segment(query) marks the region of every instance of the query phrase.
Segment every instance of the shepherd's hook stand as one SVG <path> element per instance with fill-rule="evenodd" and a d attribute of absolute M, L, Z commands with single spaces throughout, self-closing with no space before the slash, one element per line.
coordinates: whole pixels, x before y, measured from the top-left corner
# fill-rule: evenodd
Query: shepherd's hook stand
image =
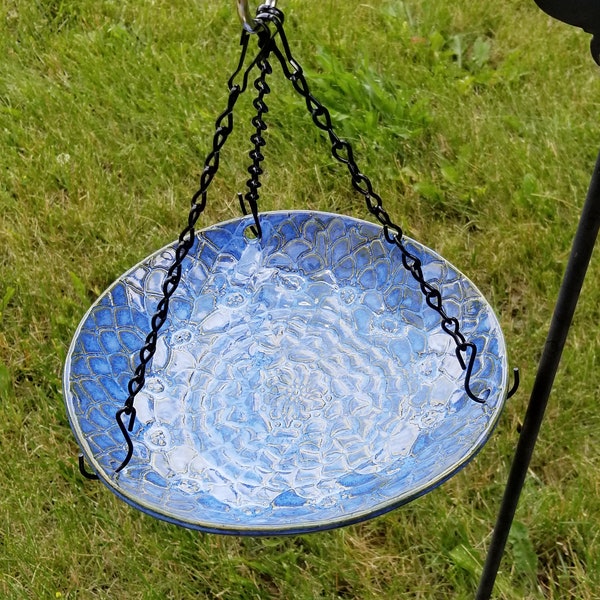
<path fill-rule="evenodd" d="M 504 550 L 544 415 L 560 360 L 600 227 L 600 158 L 599 154 L 573 243 L 571 252 L 562 283 L 526 413 L 485 563 L 475 600 L 488 600 L 491 596 Z M 550 15 L 565 22 L 582 28 L 589 33 L 596 34 L 591 43 L 592 56 L 599 65 L 600 3 L 596 0 L 536 0 L 537 4 Z"/>

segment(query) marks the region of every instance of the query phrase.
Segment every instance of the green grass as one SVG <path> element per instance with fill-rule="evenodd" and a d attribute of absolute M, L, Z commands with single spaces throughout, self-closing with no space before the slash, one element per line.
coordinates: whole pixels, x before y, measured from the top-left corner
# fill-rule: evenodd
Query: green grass
<path fill-rule="evenodd" d="M 522 389 L 509 403 L 495 435 L 475 461 L 441 488 L 386 516 L 342 530 L 280 539 L 242 539 L 199 534 L 160 522 L 127 507 L 101 485 L 83 480 L 76 468 L 76 445 L 67 421 L 61 393 L 61 372 L 69 342 L 86 308 L 119 274 L 178 235 L 210 144 L 216 116 L 225 108 L 227 79 L 237 60 L 239 26 L 233 2 L 184 2 L 180 0 L 9 0 L 0 6 L 0 550 L 0 598 L 174 598 L 385 598 L 460 599 L 473 597 L 552 310 L 600 140 L 598 72 L 587 52 L 588 36 L 549 20 L 530 0 L 499 3 L 382 0 L 370 3 L 281 1 L 294 53 L 306 69 L 314 93 L 331 109 L 338 131 L 353 142 L 360 166 L 370 176 L 390 212 L 410 236 L 434 248 L 473 279 L 498 311 L 514 364 L 522 369 Z M 595 599 L 600 588 L 600 418 L 598 413 L 600 350 L 600 265 L 594 256 L 499 575 L 495 596 L 506 599 Z M 277 72 L 272 81 L 263 208 L 318 208 L 366 217 L 361 199 L 351 192 L 345 171 L 335 163 L 287 81 Z M 236 191 L 243 191 L 250 127 L 244 118 L 225 151 L 202 224 L 211 224 L 237 215 Z M 249 98 L 240 99 L 240 114 L 250 115 Z"/>

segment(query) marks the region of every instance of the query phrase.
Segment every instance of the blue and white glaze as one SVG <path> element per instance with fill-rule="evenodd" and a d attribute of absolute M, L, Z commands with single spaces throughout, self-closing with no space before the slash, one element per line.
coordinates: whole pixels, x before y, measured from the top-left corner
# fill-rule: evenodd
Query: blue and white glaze
<path fill-rule="evenodd" d="M 261 214 L 263 240 L 249 240 L 243 233 L 252 220 L 244 217 L 202 230 L 189 255 L 142 392 L 136 397 L 137 420 L 132 436 L 135 454 L 126 469 L 114 474 L 127 450 L 114 416 L 127 397 L 127 387 L 161 293 L 162 280 L 173 259 L 175 244 L 160 250 L 123 275 L 93 305 L 80 324 L 69 351 L 64 376 L 66 406 L 74 433 L 88 462 L 114 494 L 147 513 L 184 526 L 223 533 L 274 534 L 322 530 L 366 519 L 412 500 L 454 475 L 482 447 L 494 428 L 504 404 L 507 380 L 506 352 L 500 326 L 489 304 L 465 276 L 428 248 L 407 239 L 406 246 L 422 260 L 425 278 L 441 290 L 445 311 L 460 320 L 462 333 L 479 348 L 471 385 L 475 393 L 486 398 L 484 405 L 471 401 L 464 392 L 464 374 L 456 358 L 454 341 L 441 329 L 439 315 L 426 304 L 416 281 L 403 267 L 399 250 L 385 241 L 381 227 L 349 217 L 316 212 L 289 211 Z"/>

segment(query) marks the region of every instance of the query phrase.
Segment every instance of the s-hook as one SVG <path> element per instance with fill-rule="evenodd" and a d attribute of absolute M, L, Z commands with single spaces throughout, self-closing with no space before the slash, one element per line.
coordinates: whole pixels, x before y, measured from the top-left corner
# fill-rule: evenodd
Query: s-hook
<path fill-rule="evenodd" d="M 250 33 L 254 33 L 257 31 L 255 19 L 251 15 L 251 13 L 248 0 L 236 0 L 239 14 L 244 30 Z M 275 8 L 278 0 L 266 0 L 260 5 L 269 8 Z"/>

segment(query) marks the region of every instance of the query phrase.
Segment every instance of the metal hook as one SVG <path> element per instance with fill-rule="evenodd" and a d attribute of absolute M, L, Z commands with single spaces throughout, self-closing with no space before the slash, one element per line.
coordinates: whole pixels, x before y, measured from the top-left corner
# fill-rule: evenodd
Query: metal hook
<path fill-rule="evenodd" d="M 78 457 L 78 461 L 80 473 L 87 479 L 92 480 L 97 480 L 100 478 L 94 473 L 89 472 L 86 468 L 84 456 L 81 452 Z"/>
<path fill-rule="evenodd" d="M 256 200 L 247 197 L 244 199 L 243 195 L 238 192 L 238 200 L 242 211 L 245 217 L 248 213 L 245 202 L 247 200 L 251 210 L 251 214 L 254 220 L 254 225 L 250 225 L 249 228 L 251 232 L 255 238 L 262 239 L 262 229 L 259 218 L 258 213 L 258 208 Z"/>
<path fill-rule="evenodd" d="M 475 361 L 476 354 L 477 350 L 474 344 L 470 343 L 457 344 L 456 355 L 463 370 L 467 370 L 464 387 L 467 394 L 471 399 L 479 403 L 485 403 L 485 400 L 483 400 L 474 395 L 470 388 L 470 380 Z M 519 387 L 520 383 L 520 372 L 518 368 L 513 368 L 513 385 L 507 393 L 506 399 L 509 399 L 515 394 Z M 466 365 L 461 353 L 470 349 L 471 351 L 468 365 Z"/>
<path fill-rule="evenodd" d="M 475 361 L 477 350 L 476 346 L 472 343 L 463 343 L 456 346 L 456 354 L 462 369 L 467 371 L 465 377 L 464 387 L 467 394 L 472 400 L 483 405 L 486 401 L 477 397 L 471 390 L 470 385 L 470 381 Z M 460 352 L 465 352 L 470 349 L 471 351 L 468 365 L 466 365 Z"/>
<path fill-rule="evenodd" d="M 510 399 L 517 391 L 519 387 L 520 383 L 520 373 L 519 368 L 514 368 L 513 371 L 513 384 L 511 388 L 507 393 L 507 399 Z"/>
<path fill-rule="evenodd" d="M 238 11 L 244 30 L 250 33 L 256 33 L 260 29 L 255 26 L 256 21 L 251 15 L 248 0 L 236 0 Z M 261 5 L 261 7 L 271 8 L 275 8 L 278 0 L 266 0 Z"/>
<path fill-rule="evenodd" d="M 117 411 L 115 416 L 120 429 L 126 442 L 128 450 L 125 458 L 120 465 L 115 471 L 117 473 L 121 471 L 129 462 L 133 453 L 133 444 L 129 432 L 132 431 L 136 416 L 136 409 L 132 406 L 127 406 Z M 122 414 L 130 415 L 130 418 L 128 427 L 125 426 L 122 420 Z"/>

